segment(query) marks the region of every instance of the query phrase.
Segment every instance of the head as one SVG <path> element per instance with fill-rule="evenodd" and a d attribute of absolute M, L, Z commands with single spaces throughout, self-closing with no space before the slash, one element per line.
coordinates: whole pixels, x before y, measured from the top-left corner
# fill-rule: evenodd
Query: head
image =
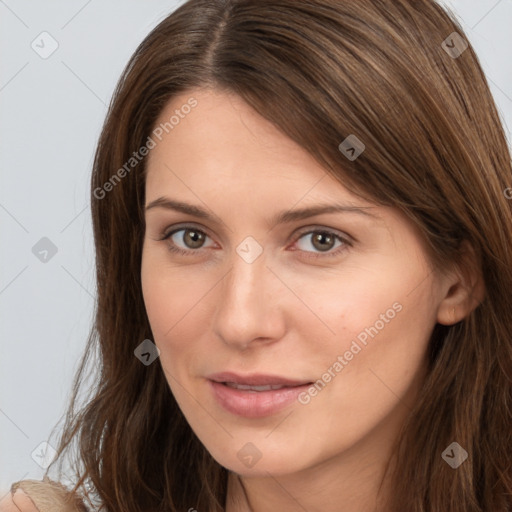
<path fill-rule="evenodd" d="M 215 459 L 223 466 L 241 475 L 289 474 L 348 456 L 358 443 L 375 455 L 392 443 L 394 431 L 415 401 L 428 367 L 428 346 L 435 324 L 453 325 L 469 314 L 483 298 L 483 282 L 475 270 L 467 283 L 454 269 L 434 269 L 426 241 L 419 228 L 401 210 L 362 199 L 345 188 L 343 174 L 332 178 L 312 156 L 237 96 L 223 91 L 195 89 L 177 95 L 163 110 L 155 126 L 161 126 L 186 104 L 197 103 L 194 109 L 152 149 L 146 163 L 145 202 L 145 230 L 141 267 L 142 291 L 154 342 L 160 351 L 160 364 L 173 394 L 192 429 Z M 243 403 L 221 383 L 279 385 L 282 378 L 301 384 L 279 410 L 267 404 L 279 396 L 251 395 Z M 348 211 L 299 215 L 303 210 L 343 204 Z M 260 460 L 248 466 L 243 457 L 248 442 Z M 354 164 L 339 153 L 339 166 L 349 168 Z M 183 203 L 207 213 L 198 214 L 184 209 Z M 277 220 L 284 211 L 286 219 Z"/>
<path fill-rule="evenodd" d="M 97 391 L 81 415 L 81 453 L 88 475 L 105 503 L 128 510 L 164 504 L 170 510 L 186 509 L 192 499 L 197 508 L 221 507 L 225 498 L 227 469 L 246 476 L 293 473 L 349 458 L 358 446 L 373 454 L 377 445 L 403 476 L 395 481 L 392 508 L 462 511 L 474 503 L 498 510 L 511 486 L 508 462 L 493 455 L 506 446 L 510 396 L 511 348 L 508 330 L 512 322 L 509 294 L 512 286 L 512 227 L 510 203 L 503 193 L 512 179 L 509 149 L 489 89 L 471 45 L 456 58 L 443 49 L 443 41 L 462 28 L 434 2 L 235 1 L 215 2 L 193 0 L 184 4 L 155 28 L 136 51 L 119 83 L 98 146 L 92 179 L 92 204 L 99 290 L 95 329 L 89 346 L 99 343 L 102 370 Z M 222 372 L 234 372 L 250 381 L 256 373 L 289 379 L 302 386 L 279 408 L 236 400 L 223 383 L 237 379 Z M 439 455 L 455 440 L 468 452 L 468 460 L 454 471 Z M 156 345 L 160 356 L 146 366 L 133 353 L 146 338 Z M 328 205 L 345 205 L 345 210 L 300 217 L 301 210 Z"/>

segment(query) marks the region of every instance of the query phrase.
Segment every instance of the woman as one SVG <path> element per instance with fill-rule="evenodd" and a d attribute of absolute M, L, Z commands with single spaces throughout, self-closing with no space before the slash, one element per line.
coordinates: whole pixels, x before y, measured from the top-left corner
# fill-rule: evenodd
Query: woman
<path fill-rule="evenodd" d="M 80 451 L 74 460 L 79 489 L 93 508 L 116 511 L 264 511 L 268 510 L 502 512 L 511 510 L 512 272 L 511 159 L 504 132 L 479 61 L 458 23 L 433 1 L 235 0 L 220 1 L 192 0 L 182 5 L 149 34 L 132 57 L 117 87 L 97 149 L 91 187 L 98 284 L 96 320 L 75 386 L 58 452 L 59 461 L 76 440 Z M 97 346 L 100 354 L 98 384 L 82 408 L 76 408 L 88 361 Z"/>

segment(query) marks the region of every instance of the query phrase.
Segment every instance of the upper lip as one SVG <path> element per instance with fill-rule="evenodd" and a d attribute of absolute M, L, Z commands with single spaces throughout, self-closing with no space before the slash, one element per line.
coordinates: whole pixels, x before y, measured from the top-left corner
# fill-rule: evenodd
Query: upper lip
<path fill-rule="evenodd" d="M 221 372 L 212 374 L 207 377 L 210 380 L 221 383 L 229 382 L 232 383 L 253 386 L 275 385 L 290 386 L 298 386 L 312 383 L 306 380 L 296 380 L 268 374 L 257 374 L 241 375 L 231 372 Z"/>

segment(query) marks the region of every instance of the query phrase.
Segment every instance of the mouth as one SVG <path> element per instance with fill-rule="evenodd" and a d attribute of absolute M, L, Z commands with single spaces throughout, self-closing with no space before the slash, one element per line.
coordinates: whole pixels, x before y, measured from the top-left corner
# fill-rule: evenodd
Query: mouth
<path fill-rule="evenodd" d="M 296 402 L 299 394 L 307 389 L 314 382 L 310 381 L 291 379 L 273 375 L 254 374 L 246 376 L 242 376 L 229 372 L 218 373 L 207 377 L 211 390 L 219 405 L 229 412 L 235 415 L 250 418 L 264 417 L 273 415 Z"/>

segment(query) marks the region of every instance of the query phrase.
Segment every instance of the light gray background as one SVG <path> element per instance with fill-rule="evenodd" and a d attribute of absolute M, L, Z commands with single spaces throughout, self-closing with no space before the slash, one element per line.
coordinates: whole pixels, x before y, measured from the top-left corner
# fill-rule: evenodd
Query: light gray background
<path fill-rule="evenodd" d="M 71 0 L 52 1 L 0 0 L 0 110 L 0 222 L 2 238 L 0 245 L 0 292 L 2 357 L 0 363 L 0 500 L 13 481 L 27 478 L 42 479 L 43 470 L 31 454 L 47 437 L 65 409 L 78 359 L 83 351 L 91 322 L 95 295 L 93 250 L 89 202 L 89 179 L 95 146 L 115 84 L 128 59 L 144 36 L 181 2 L 170 0 L 137 1 L 133 0 Z M 454 9 L 479 56 L 504 122 L 509 139 L 512 126 L 512 0 L 445 0 Z M 58 252 L 44 263 L 33 254 L 32 247 L 43 237 L 50 238 Z M 50 49 L 50 40 L 39 36 L 45 30 L 58 42 L 58 49 L 45 60 L 30 46 L 34 40 L 41 52 Z"/>

